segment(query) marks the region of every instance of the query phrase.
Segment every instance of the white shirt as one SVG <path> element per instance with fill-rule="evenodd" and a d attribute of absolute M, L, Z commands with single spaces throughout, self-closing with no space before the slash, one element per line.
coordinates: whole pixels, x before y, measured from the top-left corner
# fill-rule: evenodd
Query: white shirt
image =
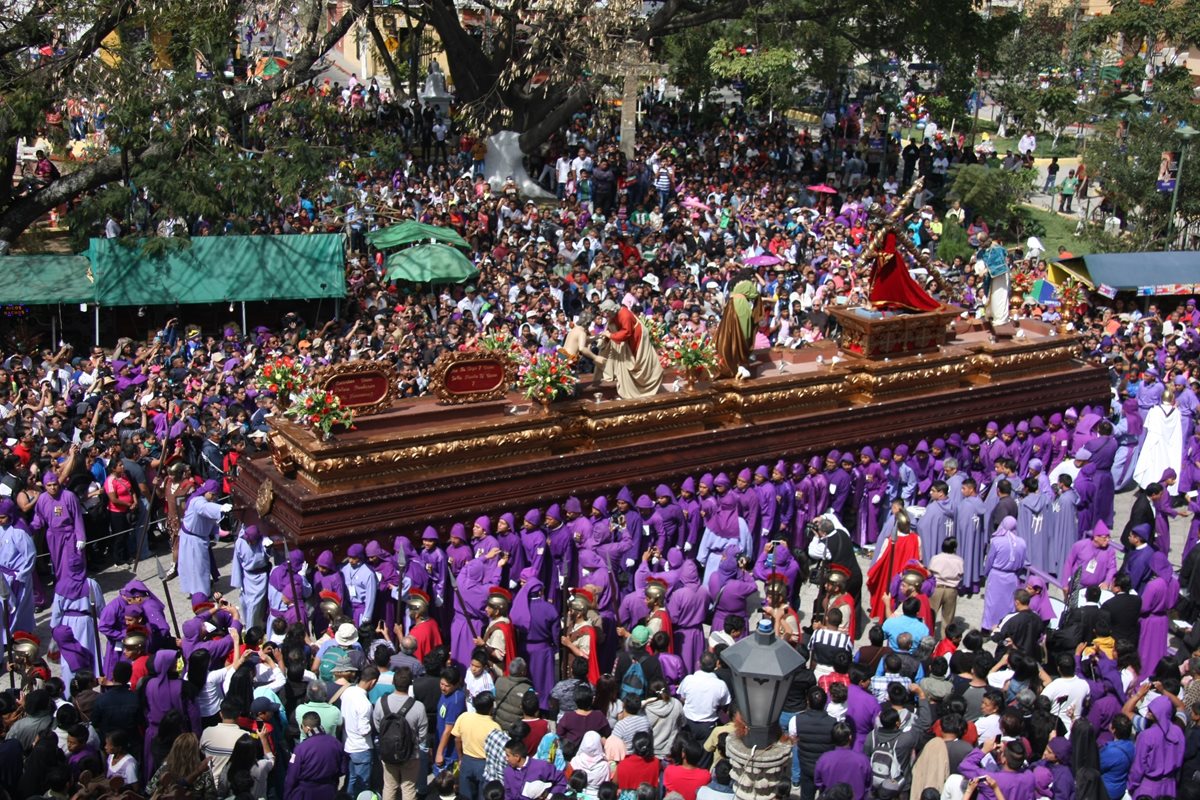
<path fill-rule="evenodd" d="M 1061 719 L 1069 731 L 1074 719 L 1079 719 L 1083 714 L 1084 702 L 1089 695 L 1089 689 L 1087 681 L 1077 676 L 1067 678 L 1061 677 L 1055 679 L 1043 689 L 1041 696 L 1050 698 L 1052 705 L 1051 711 Z M 1069 716 L 1068 711 L 1073 709 L 1073 714 Z"/>
<path fill-rule="evenodd" d="M 342 693 L 340 702 L 345 738 L 345 749 L 347 753 L 357 753 L 371 750 L 372 725 L 371 721 L 372 705 L 368 699 L 367 692 L 356 684 L 348 687 Z"/>
<path fill-rule="evenodd" d="M 712 672 L 697 671 L 685 677 L 679 685 L 678 694 L 683 701 L 685 718 L 694 722 L 711 722 L 717 720 L 718 710 L 729 703 L 731 699 L 727 684 Z"/>

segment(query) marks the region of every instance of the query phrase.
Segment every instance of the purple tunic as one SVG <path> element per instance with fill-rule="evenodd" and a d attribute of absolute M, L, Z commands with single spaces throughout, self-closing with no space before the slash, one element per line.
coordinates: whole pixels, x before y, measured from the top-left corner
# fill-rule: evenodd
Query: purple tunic
<path fill-rule="evenodd" d="M 715 605 L 712 627 L 712 631 L 722 631 L 726 616 L 746 616 L 746 599 L 757 590 L 757 585 L 753 577 L 737 566 L 738 547 L 730 546 L 725 551 L 718 566 L 716 573 L 711 576 L 708 582 L 708 591 Z"/>
<path fill-rule="evenodd" d="M 528 783 L 539 781 L 551 784 L 549 791 L 552 795 L 556 793 L 564 793 L 567 789 L 567 782 L 563 772 L 555 767 L 547 761 L 534 758 L 527 758 L 520 767 L 505 766 L 503 779 L 505 800 L 522 800 L 525 796 L 523 792 L 524 788 Z"/>
<path fill-rule="evenodd" d="M 117 597 L 104 606 L 99 618 L 98 625 L 99 631 L 108 641 L 104 659 L 105 675 L 111 676 L 113 667 L 121 657 L 116 647 L 121 644 L 126 633 L 125 617 L 129 611 L 138 610 L 144 614 L 148 625 L 155 638 L 164 638 L 169 636 L 169 627 L 165 616 L 163 603 L 152 595 L 141 581 L 134 580 L 127 583 L 120 591 Z"/>
<path fill-rule="evenodd" d="M 556 681 L 554 657 L 559 647 L 561 622 L 553 606 L 544 599 L 542 583 L 536 578 L 530 578 L 521 589 L 514 601 L 512 621 L 519 631 L 524 642 L 528 662 L 530 679 L 544 706 Z"/>
<path fill-rule="evenodd" d="M 955 512 L 955 529 L 958 542 L 958 554 L 964 559 L 964 573 L 961 584 L 970 592 L 977 592 L 984 575 L 983 564 L 984 550 L 987 543 L 984 528 L 986 523 L 983 502 L 976 496 L 963 498 Z"/>
<path fill-rule="evenodd" d="M 481 559 L 470 560 L 457 576 L 458 590 L 455 594 L 453 603 L 454 613 L 451 623 L 451 657 L 465 669 L 469 666 L 475 637 L 482 634 L 486 626 L 486 618 L 484 610 L 489 588 L 499 580 L 500 570 L 498 562 Z"/>
<path fill-rule="evenodd" d="M 700 657 L 706 649 L 703 628 L 707 614 L 709 599 L 708 591 L 701 585 L 699 573 L 693 560 L 686 560 L 679 569 L 679 584 L 671 591 L 667 600 L 667 610 L 672 623 L 675 641 L 675 652 L 683 661 L 688 673 L 695 670 Z"/>
<path fill-rule="evenodd" d="M 297 744 L 292 754 L 286 773 L 284 795 L 289 800 L 334 800 L 341 777 L 344 757 L 343 746 L 339 740 L 325 733 L 319 733 L 308 737 Z"/>
<path fill-rule="evenodd" d="M 924 515 L 917 521 L 916 528 L 921 544 L 921 553 L 926 565 L 937 554 L 941 552 L 942 543 L 948 538 L 955 534 L 955 514 L 954 509 L 949 499 L 944 498 L 937 501 L 932 501 L 927 505 Z"/>
<path fill-rule="evenodd" d="M 1052 574 L 1058 574 L 1047 570 L 1050 562 L 1049 551 L 1049 531 L 1047 523 L 1047 512 L 1051 504 L 1048 498 L 1039 492 L 1035 492 L 1022 498 L 1018 507 L 1018 534 L 1027 543 L 1029 560 L 1032 566 Z"/>
<path fill-rule="evenodd" d="M 1021 586 L 1018 574 L 1028 564 L 1026 542 L 1016 535 L 1017 521 L 1011 517 L 1005 517 L 1000 526 L 992 535 L 989 550 L 983 566 L 983 571 L 987 581 L 981 625 L 984 630 L 994 630 L 1006 615 L 1014 611 L 1013 593 Z"/>
<path fill-rule="evenodd" d="M 171 672 L 179 655 L 174 649 L 157 651 L 153 656 L 153 674 L 145 678 L 144 687 L 139 687 L 144 693 L 147 722 L 144 741 L 143 780 L 147 782 L 157 768 L 152 755 L 151 743 L 163 718 L 172 710 L 179 711 L 193 734 L 201 730 L 197 706 L 183 698 L 183 681 L 178 677 L 171 677 Z"/>
<path fill-rule="evenodd" d="M 86 542 L 83 521 L 83 512 L 76 496 L 65 488 L 60 490 L 59 498 L 54 498 L 47 491 L 40 494 L 34 504 L 31 526 L 34 530 L 45 530 L 46 541 L 54 574 L 61 575 L 61 570 L 65 569 L 67 564 L 66 551 L 75 549 L 75 542 Z"/>
<path fill-rule="evenodd" d="M 813 779 L 818 791 L 823 791 L 843 782 L 850 787 L 854 800 L 865 800 L 869 796 L 872 783 L 871 763 L 867 756 L 859 749 L 844 747 L 831 750 L 822 754 L 816 762 Z"/>
<path fill-rule="evenodd" d="M 1142 590 L 1141 631 L 1138 640 L 1138 649 L 1143 675 L 1149 675 L 1154 672 L 1160 659 L 1167 654 L 1168 636 L 1168 614 L 1175 604 L 1179 591 L 1179 583 L 1165 554 L 1155 551 L 1150 562 L 1150 579 Z"/>
<path fill-rule="evenodd" d="M 1174 710 L 1170 699 L 1161 695 L 1150 703 L 1149 709 L 1154 718 L 1154 722 L 1138 734 L 1135 740 L 1135 753 L 1129 774 L 1128 787 L 1129 795 L 1136 798 L 1145 795 L 1152 797 L 1176 796 L 1176 776 L 1183 763 L 1185 750 L 1185 735 L 1174 723 Z"/>
<path fill-rule="evenodd" d="M 1061 574 L 1062 568 L 1072 546 L 1079 538 L 1078 516 L 1076 511 L 1077 497 L 1073 488 L 1062 492 L 1051 505 L 1048 514 L 1047 523 L 1049 527 L 1048 554 L 1048 563 L 1041 568 L 1051 575 Z"/>

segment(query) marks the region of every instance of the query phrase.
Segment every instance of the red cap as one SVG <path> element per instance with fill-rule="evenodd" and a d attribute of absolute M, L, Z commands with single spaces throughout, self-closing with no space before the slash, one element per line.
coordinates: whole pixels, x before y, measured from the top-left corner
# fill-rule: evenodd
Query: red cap
<path fill-rule="evenodd" d="M 850 577 L 850 572 L 848 568 L 840 564 L 832 564 L 830 567 L 830 571 L 841 575 L 847 578 Z"/>
<path fill-rule="evenodd" d="M 342 600 L 340 596 L 336 593 L 331 591 L 323 591 L 319 593 L 319 598 L 323 600 L 328 600 L 336 603 L 341 604 Z"/>
<path fill-rule="evenodd" d="M 40 640 L 37 636 L 30 632 L 22 631 L 17 631 L 13 633 L 13 640 L 18 642 L 21 641 L 26 641 L 30 642 L 36 646 L 40 647 Z"/>
<path fill-rule="evenodd" d="M 197 615 L 204 612 L 212 610 L 217 606 L 211 601 L 203 601 L 205 602 L 195 603 L 192 606 L 193 613 Z"/>
<path fill-rule="evenodd" d="M 660 586 L 665 589 L 668 588 L 667 582 L 663 579 L 656 577 L 651 577 L 646 579 L 645 586 L 655 585 Z"/>
<path fill-rule="evenodd" d="M 503 587 L 494 586 L 489 588 L 488 592 L 488 596 L 499 596 L 510 602 L 513 600 L 513 596 L 511 592 Z"/>
<path fill-rule="evenodd" d="M 594 605 L 595 601 L 594 595 L 591 591 L 581 588 L 575 588 L 571 593 L 585 599 L 590 604 Z"/>
<path fill-rule="evenodd" d="M 431 603 L 431 597 L 425 592 L 419 589 L 410 589 L 407 597 L 410 600 L 421 600 L 427 604 Z"/>

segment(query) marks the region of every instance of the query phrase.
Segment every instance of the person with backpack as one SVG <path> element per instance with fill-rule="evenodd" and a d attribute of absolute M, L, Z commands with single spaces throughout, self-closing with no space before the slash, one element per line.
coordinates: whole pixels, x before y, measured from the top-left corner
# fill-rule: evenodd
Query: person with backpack
<path fill-rule="evenodd" d="M 377 736 L 376 753 L 382 763 L 383 773 L 382 800 L 416 800 L 423 753 L 427 757 L 428 719 L 424 704 L 409 695 L 413 677 L 411 667 L 399 667 L 393 674 L 394 692 L 381 698 L 373 710 L 372 720 Z"/>
<path fill-rule="evenodd" d="M 879 715 L 878 725 L 867 737 L 865 747 L 870 763 L 873 796 L 879 800 L 895 800 L 907 794 L 912 781 L 912 768 L 918 747 L 922 744 L 931 722 L 931 711 L 926 697 L 918 685 L 914 684 L 908 688 L 917 699 L 917 710 L 910 726 L 901 725 L 901 715 L 895 708 L 889 705 L 882 708 Z"/>

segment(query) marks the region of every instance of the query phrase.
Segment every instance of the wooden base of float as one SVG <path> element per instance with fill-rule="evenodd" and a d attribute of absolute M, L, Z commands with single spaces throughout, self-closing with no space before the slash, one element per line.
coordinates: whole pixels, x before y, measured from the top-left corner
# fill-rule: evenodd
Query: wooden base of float
<path fill-rule="evenodd" d="M 353 431 L 336 433 L 332 441 L 321 441 L 308 429 L 278 417 L 272 419 L 271 452 L 243 461 L 234 489 L 250 521 L 256 518 L 306 549 L 341 548 L 355 541 L 404 533 L 416 536 L 429 523 L 445 532 L 450 522 L 545 504 L 576 495 L 585 501 L 628 484 L 638 493 L 684 477 L 786 459 L 792 461 L 830 450 L 938 436 L 954 430 L 981 430 L 988 420 L 1003 422 L 1084 404 L 1108 402 L 1109 386 L 1106 371 L 1082 363 L 1080 341 L 1036 322 L 1022 322 L 1013 339 L 998 339 L 978 325 L 937 313 L 870 321 L 860 330 L 844 325 L 844 338 L 803 349 L 760 353 L 755 379 L 702 382 L 690 392 L 669 373 L 660 394 L 640 400 L 616 400 L 612 387 L 580 383 L 578 398 L 551 404 L 548 413 L 513 392 L 496 401 L 447 406 L 432 398 L 395 401 L 384 412 L 359 418 Z M 851 333 L 865 354 L 848 355 Z M 915 353 L 891 349 L 906 340 Z M 928 341 L 929 331 L 941 331 L 940 341 Z"/>

